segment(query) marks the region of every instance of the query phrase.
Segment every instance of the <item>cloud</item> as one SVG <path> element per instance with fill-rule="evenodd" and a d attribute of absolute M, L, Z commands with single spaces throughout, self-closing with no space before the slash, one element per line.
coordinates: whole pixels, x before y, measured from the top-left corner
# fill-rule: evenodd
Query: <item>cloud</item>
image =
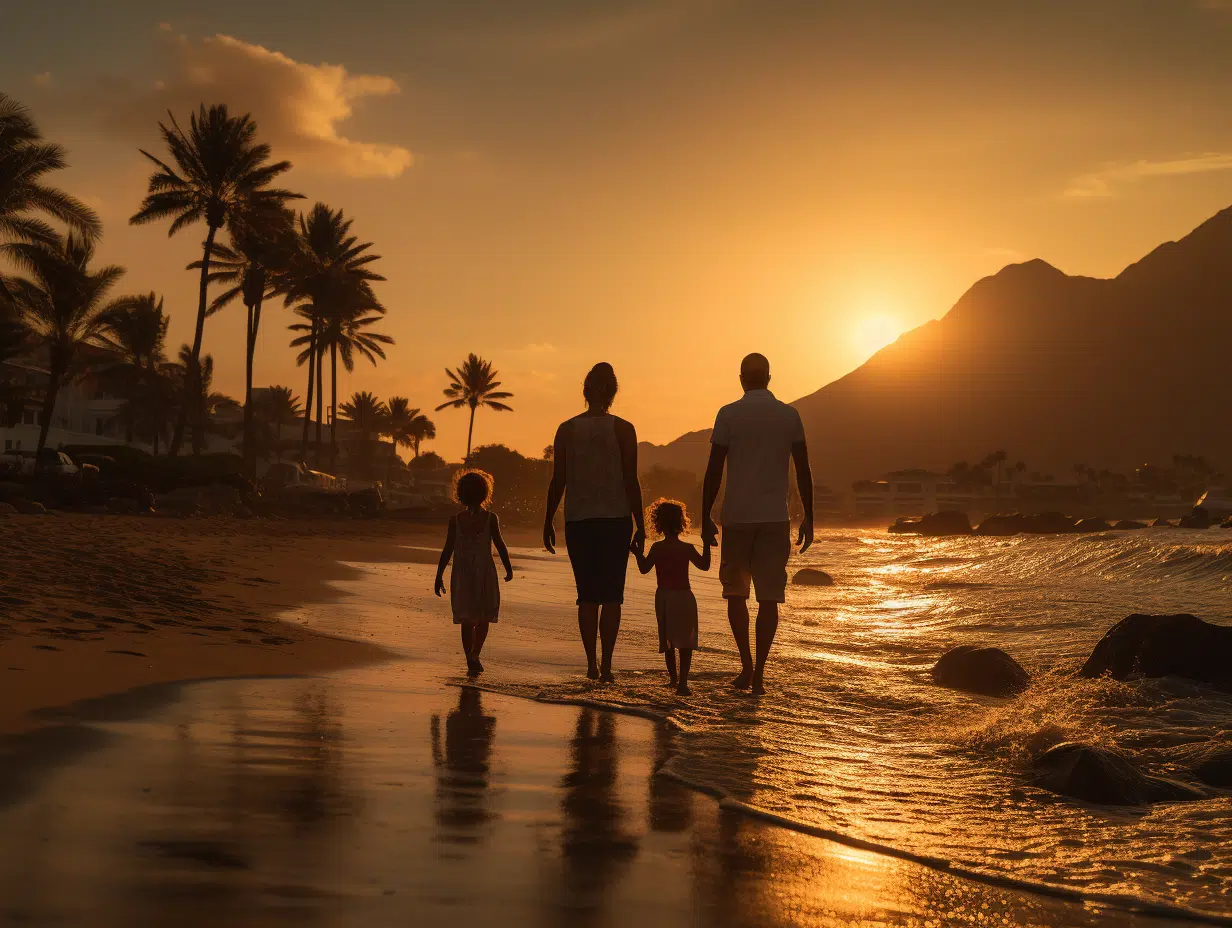
<path fill-rule="evenodd" d="M 529 343 L 515 350 L 522 353 L 538 355 L 551 354 L 557 352 L 557 347 L 553 344 L 549 342 L 543 342 L 539 343 Z"/>
<path fill-rule="evenodd" d="M 1232 153 L 1212 152 L 1177 159 L 1158 161 L 1141 160 L 1129 163 L 1110 165 L 1101 170 L 1080 176 L 1074 179 L 1065 191 L 1066 197 L 1083 198 L 1113 197 L 1119 188 L 1153 178 L 1187 175 L 1232 170 Z"/>
<path fill-rule="evenodd" d="M 54 86 L 53 74 L 49 71 L 45 71 L 34 75 L 32 81 L 35 86 L 43 89 L 47 89 Z"/>
<path fill-rule="evenodd" d="M 163 24 L 158 32 L 159 78 L 142 88 L 123 81 L 103 82 L 90 96 L 110 129 L 131 129 L 148 133 L 153 120 L 164 116 L 168 110 L 180 117 L 203 103 L 225 102 L 233 111 L 250 112 L 258 124 L 260 136 L 274 147 L 275 157 L 285 157 L 305 168 L 363 178 L 395 178 L 411 167 L 413 154 L 401 145 L 354 140 L 340 133 L 339 124 L 351 118 L 356 102 L 400 93 L 399 85 L 388 76 L 353 74 L 341 65 L 302 63 L 280 52 L 221 34 L 196 40 L 172 32 Z"/>

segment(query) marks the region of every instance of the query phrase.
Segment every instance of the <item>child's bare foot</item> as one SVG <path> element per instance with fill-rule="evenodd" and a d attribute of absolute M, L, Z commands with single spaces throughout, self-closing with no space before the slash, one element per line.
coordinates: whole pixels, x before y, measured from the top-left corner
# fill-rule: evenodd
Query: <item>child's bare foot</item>
<path fill-rule="evenodd" d="M 749 688 L 752 675 L 750 671 L 744 670 L 729 683 L 734 689 L 742 690 Z"/>
<path fill-rule="evenodd" d="M 688 696 L 692 694 L 687 684 L 683 684 L 678 685 L 675 691 L 677 696 Z"/>
<path fill-rule="evenodd" d="M 601 677 L 597 666 L 592 665 L 588 667 L 586 675 L 590 680 L 597 680 Z"/>
<path fill-rule="evenodd" d="M 615 683 L 614 677 L 610 669 L 601 672 L 599 679 L 600 683 Z"/>

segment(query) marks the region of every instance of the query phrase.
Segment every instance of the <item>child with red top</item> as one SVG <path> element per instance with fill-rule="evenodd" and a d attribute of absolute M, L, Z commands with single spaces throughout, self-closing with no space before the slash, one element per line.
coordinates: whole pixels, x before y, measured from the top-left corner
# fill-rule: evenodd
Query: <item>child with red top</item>
<path fill-rule="evenodd" d="M 670 685 L 675 686 L 677 695 L 690 695 L 687 683 L 692 653 L 698 644 L 698 618 L 697 603 L 689 584 L 689 564 L 705 571 L 711 567 L 710 545 L 704 544 L 702 554 L 691 544 L 679 538 L 689 525 L 684 505 L 674 500 L 659 499 L 648 508 L 646 521 L 655 533 L 664 536 L 643 555 L 636 544 L 631 547 L 642 575 L 648 573 L 652 567 L 656 570 L 658 585 L 655 602 L 660 644 L 660 652 L 664 654 Z M 677 649 L 680 653 L 678 676 L 676 656 Z"/>

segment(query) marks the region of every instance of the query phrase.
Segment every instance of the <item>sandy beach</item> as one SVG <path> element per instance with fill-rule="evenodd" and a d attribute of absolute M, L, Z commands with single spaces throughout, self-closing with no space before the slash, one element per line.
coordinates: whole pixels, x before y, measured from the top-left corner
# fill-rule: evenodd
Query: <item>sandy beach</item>
<path fill-rule="evenodd" d="M 1129 911 L 1021 892 L 775 826 L 658 773 L 672 768 L 679 728 L 604 710 L 605 693 L 581 680 L 567 560 L 527 547 L 514 549 L 516 574 L 485 656 L 484 690 L 468 687 L 446 603 L 430 596 L 434 537 L 400 526 L 61 516 L 20 520 L 30 540 L 2 578 L 7 612 L 3 664 L 28 668 L 6 671 L 0 824 L 14 839 L 5 843 L 0 908 L 6 917 L 34 923 L 150 923 L 173 917 L 183 924 L 384 924 L 415 917 L 419 924 L 626 924 L 632 917 L 652 925 L 1031 925 L 1166 924 Z M 648 580 L 631 578 L 618 664 L 623 690 L 644 693 L 647 716 L 662 709 Z M 716 609 L 707 608 L 697 680 L 702 699 L 733 721 L 750 711 L 720 685 L 733 659 Z M 588 705 L 548 705 L 536 700 L 546 687 L 552 697 Z"/>

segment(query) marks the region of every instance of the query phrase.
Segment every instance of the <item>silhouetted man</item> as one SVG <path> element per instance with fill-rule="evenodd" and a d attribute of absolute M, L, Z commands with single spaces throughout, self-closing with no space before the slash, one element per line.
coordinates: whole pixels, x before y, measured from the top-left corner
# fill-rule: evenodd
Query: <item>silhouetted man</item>
<path fill-rule="evenodd" d="M 719 574 L 728 608 L 729 622 L 741 656 L 742 672 L 731 684 L 740 690 L 751 687 L 754 694 L 763 694 L 763 672 L 778 626 L 778 604 L 785 601 L 786 567 L 792 548 L 788 498 L 788 461 L 794 459 L 797 483 L 805 511 L 797 541 L 803 554 L 813 542 L 813 488 L 804 430 L 797 410 L 777 400 L 768 388 L 770 378 L 769 361 L 756 352 L 742 359 L 740 377 L 745 397 L 719 410 L 711 439 L 712 447 L 703 490 L 703 538 L 712 544 L 718 543 L 717 530 L 711 514 L 727 464 L 727 481 L 721 517 L 723 528 Z M 751 586 L 756 592 L 758 607 L 756 622 L 756 663 L 750 651 L 748 598 Z"/>

